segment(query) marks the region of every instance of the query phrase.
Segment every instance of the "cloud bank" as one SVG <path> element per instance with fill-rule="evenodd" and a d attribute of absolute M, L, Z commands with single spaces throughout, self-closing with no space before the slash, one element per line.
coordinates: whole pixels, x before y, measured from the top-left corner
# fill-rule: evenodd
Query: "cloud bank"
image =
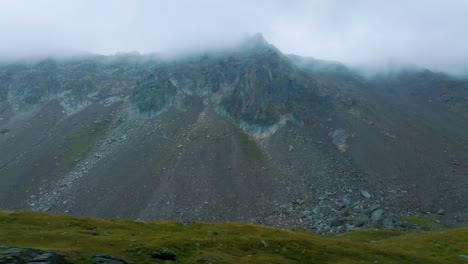
<path fill-rule="evenodd" d="M 312 0 L 245 0 L 227 1 L 205 0 L 194 1 L 188 0 L 161 1 L 141 0 L 83 0 L 79 1 L 63 0 L 0 0 L 0 58 L 73 54 L 85 52 L 111 54 L 121 51 L 130 51 L 168 53 L 178 53 L 224 46 L 237 41 L 247 35 L 262 32 L 265 38 L 284 52 L 370 67 L 383 68 L 393 65 L 409 64 L 457 73 L 468 73 L 468 0 L 415 0 L 411 1 L 357 0 L 353 1 L 337 0 L 316 1 Z"/>

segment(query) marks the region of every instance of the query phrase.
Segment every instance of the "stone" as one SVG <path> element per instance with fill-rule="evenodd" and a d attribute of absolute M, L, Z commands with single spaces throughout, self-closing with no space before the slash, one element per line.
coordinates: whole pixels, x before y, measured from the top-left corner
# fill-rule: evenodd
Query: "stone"
<path fill-rule="evenodd" d="M 381 208 L 374 210 L 371 214 L 371 219 L 375 222 L 380 222 L 378 221 L 382 220 L 383 215 L 384 211 L 382 208 Z"/>
<path fill-rule="evenodd" d="M 54 264 L 71 264 L 65 258 L 64 256 L 54 252 L 35 249 L 0 246 L 0 263 L 31 263 Z"/>
<path fill-rule="evenodd" d="M 307 216 L 311 214 L 312 212 L 311 211 L 306 209 L 306 211 L 305 209 L 302 213 L 303 216 Z"/>
<path fill-rule="evenodd" d="M 313 209 L 313 213 L 316 215 L 318 215 L 321 211 L 320 207 L 316 206 L 318 207 L 316 207 Z"/>
<path fill-rule="evenodd" d="M 446 212 L 444 211 L 446 210 L 440 209 L 436 211 L 436 214 L 441 215 L 445 215 Z"/>
<path fill-rule="evenodd" d="M 367 191 L 363 190 L 362 192 L 361 190 L 361 194 L 364 198 L 369 199 L 371 198 L 371 194 Z"/>
<path fill-rule="evenodd" d="M 96 264 L 127 264 L 129 263 L 125 261 L 120 259 L 114 258 L 108 255 L 104 254 L 95 254 L 92 259 L 93 262 L 91 263 Z"/>
<path fill-rule="evenodd" d="M 368 220 L 368 218 L 363 215 L 355 217 L 353 219 L 353 226 L 357 227 L 361 227 L 365 225 L 366 225 L 366 224 Z"/>
<path fill-rule="evenodd" d="M 156 251 L 152 253 L 152 258 L 161 260 L 174 261 L 176 260 L 176 254 L 173 252 L 167 249 L 163 249 L 163 250 Z"/>
<path fill-rule="evenodd" d="M 328 220 L 330 224 L 331 227 L 335 227 L 340 226 L 344 223 L 342 221 L 338 216 L 334 216 L 329 219 Z"/>
<path fill-rule="evenodd" d="M 395 226 L 392 219 L 390 218 L 386 218 L 384 219 L 382 225 L 383 223 L 384 228 L 389 229 L 394 229 L 395 227 Z"/>
<path fill-rule="evenodd" d="M 381 207 L 379 206 L 381 205 L 375 204 L 371 205 L 369 208 L 369 212 L 372 212 Z"/>
<path fill-rule="evenodd" d="M 292 145 L 289 145 L 289 152 L 292 152 L 294 148 Z"/>
<path fill-rule="evenodd" d="M 333 132 L 331 136 L 332 138 L 332 142 L 336 145 L 341 145 L 346 144 L 347 136 L 345 130 L 341 129 L 338 129 Z"/>
<path fill-rule="evenodd" d="M 353 203 L 352 202 L 350 198 L 351 197 L 343 197 L 342 200 L 343 205 L 345 206 L 349 206 Z"/>
<path fill-rule="evenodd" d="M 287 211 L 293 211 L 293 206 L 291 205 L 293 204 L 287 203 L 280 206 L 281 209 L 285 209 Z"/>
<path fill-rule="evenodd" d="M 299 205 L 303 205 L 305 201 L 302 199 L 296 199 L 296 203 Z"/>

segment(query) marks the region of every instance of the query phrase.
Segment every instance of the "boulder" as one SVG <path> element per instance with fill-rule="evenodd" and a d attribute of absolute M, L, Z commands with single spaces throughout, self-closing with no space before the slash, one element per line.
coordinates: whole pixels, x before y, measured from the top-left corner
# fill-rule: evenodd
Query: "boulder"
<path fill-rule="evenodd" d="M 91 263 L 96 264 L 127 264 L 129 263 L 125 261 L 117 258 L 114 258 L 108 255 L 104 254 L 95 254 L 92 259 L 94 261 Z"/>
<path fill-rule="evenodd" d="M 31 263 L 52 264 L 70 264 L 63 255 L 50 251 L 26 248 L 20 248 L 4 246 L 0 246 L 0 263 L 10 264 L 23 263 Z"/>
<path fill-rule="evenodd" d="M 362 192 L 361 190 L 361 194 L 364 198 L 369 199 L 371 198 L 371 194 L 367 191 L 363 190 Z"/>
<path fill-rule="evenodd" d="M 440 209 L 436 211 L 436 214 L 441 215 L 445 215 L 446 212 L 444 211 L 446 210 Z"/>
<path fill-rule="evenodd" d="M 175 261 L 176 259 L 176 255 L 174 252 L 167 249 L 163 249 L 163 250 L 156 251 L 152 253 L 152 258 L 162 260 L 171 261 Z"/>
<path fill-rule="evenodd" d="M 374 222 L 378 222 L 382 220 L 384 212 L 385 211 L 381 208 L 374 210 L 371 214 L 371 218 Z"/>

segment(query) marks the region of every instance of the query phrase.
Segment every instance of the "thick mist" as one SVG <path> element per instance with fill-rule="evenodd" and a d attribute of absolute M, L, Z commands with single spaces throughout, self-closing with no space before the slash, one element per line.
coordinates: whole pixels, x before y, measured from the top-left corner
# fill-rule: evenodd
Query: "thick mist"
<path fill-rule="evenodd" d="M 346 1 L 333 0 L 327 1 L 260 1 L 217 1 L 211 0 L 191 1 L 187 0 L 169 1 L 159 1 L 139 0 L 133 1 L 113 0 L 93 1 L 89 0 L 75 1 L 45 0 L 6 0 L 0 2 L 0 59 L 6 59 L 53 55 L 66 56 L 88 53 L 111 54 L 121 51 L 148 53 L 181 54 L 229 46 L 254 33 L 262 32 L 265 38 L 284 52 L 343 62 L 352 65 L 375 70 L 383 70 L 400 65 L 412 65 L 464 75 L 468 72 L 468 36 L 465 31 L 468 26 L 468 2 L 463 0 L 436 1 L 432 0 L 397 1 L 374 1 L 368 0 Z"/>

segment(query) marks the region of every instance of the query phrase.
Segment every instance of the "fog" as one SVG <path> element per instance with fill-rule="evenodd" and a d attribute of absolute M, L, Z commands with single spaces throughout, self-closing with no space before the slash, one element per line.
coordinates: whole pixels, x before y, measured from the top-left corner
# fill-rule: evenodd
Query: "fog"
<path fill-rule="evenodd" d="M 397 0 L 391 1 L 367 0 L 279 1 L 244 0 L 228 1 L 202 0 L 198 1 L 184 0 L 171 1 L 131 0 L 82 0 L 78 1 L 64 0 L 1 0 L 0 5 L 0 58 L 57 55 L 61 56 L 85 53 L 112 54 L 120 51 L 129 52 L 178 54 L 227 46 L 238 41 L 248 35 L 261 32 L 267 40 L 284 52 L 337 61 L 368 68 L 381 69 L 409 64 L 459 74 L 468 73 L 468 0 L 415 0 L 411 1 Z"/>

